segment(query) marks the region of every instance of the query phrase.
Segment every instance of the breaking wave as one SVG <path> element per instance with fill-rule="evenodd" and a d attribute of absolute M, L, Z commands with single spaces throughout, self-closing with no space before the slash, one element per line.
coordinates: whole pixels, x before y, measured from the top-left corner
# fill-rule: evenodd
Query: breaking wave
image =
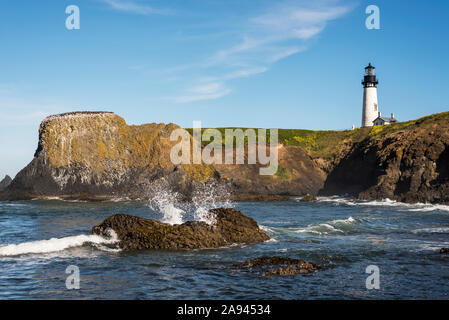
<path fill-rule="evenodd" d="M 400 202 L 393 200 L 387 198 L 382 200 L 375 200 L 371 201 L 365 200 L 358 200 L 340 197 L 338 196 L 334 196 L 330 197 L 319 197 L 316 199 L 320 202 L 334 203 L 338 205 L 341 204 L 351 206 L 370 206 L 377 207 L 375 206 L 388 207 L 396 207 L 400 209 L 405 209 L 409 211 L 424 212 L 436 211 L 436 210 L 449 212 L 449 205 L 434 204 L 426 203 L 415 203 L 411 204 Z"/>
<path fill-rule="evenodd" d="M 318 235 L 339 234 L 344 234 L 353 232 L 357 231 L 356 224 L 362 222 L 362 220 L 354 218 L 350 216 L 346 219 L 340 219 L 328 221 L 322 223 L 316 224 L 311 224 L 305 227 L 301 228 L 295 228 L 273 227 L 261 226 L 261 229 L 273 235 L 277 233 L 291 233 L 295 234 L 306 233 Z"/>
<path fill-rule="evenodd" d="M 417 234 L 424 233 L 449 233 L 449 227 L 435 227 L 433 228 L 425 228 L 417 229 L 410 232 Z"/>
<path fill-rule="evenodd" d="M 230 200 L 230 193 L 227 185 L 219 184 L 214 182 L 194 185 L 191 194 L 191 198 L 189 202 L 184 201 L 183 197 L 180 193 L 176 192 L 166 179 L 162 178 L 152 183 L 149 188 L 151 196 L 148 202 L 148 206 L 153 210 L 162 214 L 161 221 L 170 224 L 181 224 L 189 219 L 196 221 L 202 221 L 211 224 L 215 224 L 215 217 L 208 210 L 221 207 L 231 208 L 234 207 L 234 203 Z"/>
<path fill-rule="evenodd" d="M 17 244 L 12 244 L 0 246 L 0 256 L 14 256 L 30 254 L 40 254 L 64 251 L 65 250 L 70 248 L 79 247 L 86 245 L 92 245 L 98 249 L 105 251 L 117 252 L 121 250 L 116 247 L 110 245 L 116 245 L 119 241 L 115 232 L 111 229 L 109 229 L 109 237 L 104 237 L 97 235 L 81 235 L 58 238 L 54 238 L 47 240 L 34 241 Z"/>
<path fill-rule="evenodd" d="M 304 228 L 299 228 L 291 231 L 298 233 L 310 233 L 315 234 L 324 235 L 332 233 L 346 233 L 354 230 L 352 225 L 360 221 L 359 219 L 355 219 L 352 217 L 345 219 L 338 219 L 323 223 L 315 224 L 310 225 Z"/>

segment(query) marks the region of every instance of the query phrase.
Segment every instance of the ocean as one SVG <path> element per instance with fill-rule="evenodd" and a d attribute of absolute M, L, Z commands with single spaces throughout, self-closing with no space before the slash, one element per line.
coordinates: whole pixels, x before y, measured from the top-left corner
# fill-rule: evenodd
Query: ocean
<path fill-rule="evenodd" d="M 359 201 L 336 197 L 321 198 L 316 202 L 301 202 L 297 199 L 281 202 L 218 202 L 209 200 L 180 205 L 171 202 L 169 195 L 152 201 L 133 201 L 126 199 L 98 202 L 64 201 L 56 199 L 10 202 L 0 202 L 0 299 L 449 299 L 449 255 L 439 253 L 440 248 L 449 246 L 449 206 L 425 204 L 404 204 L 388 200 L 378 201 Z M 109 216 L 118 213 L 125 213 L 172 223 L 207 219 L 206 213 L 209 207 L 230 206 L 255 219 L 271 239 L 263 243 L 252 245 L 234 245 L 217 249 L 170 251 L 154 251 L 124 252 L 117 248 L 115 238 L 107 239 L 89 234 L 91 228 Z M 258 256 L 277 256 L 301 259 L 323 266 L 322 270 L 308 275 L 262 277 L 259 273 L 236 267 L 235 264 Z M 66 286 L 68 266 L 76 266 L 80 274 L 79 289 L 69 290 Z M 377 266 L 379 271 L 379 289 L 367 289 L 366 282 L 371 273 L 366 272 L 368 266 Z"/>

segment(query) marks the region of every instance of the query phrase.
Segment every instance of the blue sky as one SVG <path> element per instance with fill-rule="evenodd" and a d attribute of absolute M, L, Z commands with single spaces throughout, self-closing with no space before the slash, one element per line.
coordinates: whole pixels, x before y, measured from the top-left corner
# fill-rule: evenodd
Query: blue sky
<path fill-rule="evenodd" d="M 374 63 L 379 79 L 379 108 L 385 114 L 395 113 L 398 120 L 410 120 L 424 115 L 448 110 L 449 102 L 448 78 L 449 26 L 449 0 L 422 1 L 376 0 L 371 1 L 343 0 L 304 1 L 300 0 L 60 0 L 2 0 L 0 4 L 0 151 L 0 175 L 9 174 L 13 176 L 31 160 L 37 144 L 39 123 L 46 115 L 77 110 L 103 110 L 116 112 L 130 124 L 157 122 L 171 122 L 190 128 L 193 120 L 201 120 L 206 127 L 230 126 L 323 129 L 344 129 L 360 125 L 362 98 L 361 80 L 364 66 L 369 62 Z M 365 8 L 372 3 L 380 8 L 381 30 L 368 30 L 365 26 Z M 65 26 L 67 5 L 78 5 L 81 15 L 81 29 L 68 31 Z"/>

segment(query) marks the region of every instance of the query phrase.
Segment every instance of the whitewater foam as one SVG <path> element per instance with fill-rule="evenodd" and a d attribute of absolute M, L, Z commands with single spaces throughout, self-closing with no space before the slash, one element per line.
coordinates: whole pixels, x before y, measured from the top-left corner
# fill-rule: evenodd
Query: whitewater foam
<path fill-rule="evenodd" d="M 311 225 L 304 228 L 300 228 L 298 229 L 292 230 L 292 232 L 299 233 L 309 233 L 322 235 L 326 235 L 330 233 L 343 233 L 345 232 L 339 229 L 338 229 L 331 225 L 327 223 L 320 223 L 322 224 L 315 225 Z"/>
<path fill-rule="evenodd" d="M 305 227 L 301 228 L 272 227 L 261 225 L 259 226 L 262 230 L 271 234 L 294 233 L 306 233 L 320 235 L 325 235 L 338 233 L 339 234 L 343 234 L 354 230 L 353 225 L 362 221 L 361 219 L 355 218 L 351 216 L 345 219 L 339 219 L 328 221 L 322 223 L 316 224 L 311 224 Z"/>
<path fill-rule="evenodd" d="M 91 244 L 101 250 L 108 251 L 112 251 L 116 252 L 121 250 L 117 248 L 112 248 L 105 246 L 115 244 L 119 241 L 115 232 L 111 229 L 108 230 L 109 236 L 108 238 L 96 235 L 81 235 L 58 238 L 52 238 L 48 240 L 43 240 L 28 242 L 17 244 L 12 244 L 0 246 L 0 256 L 14 256 L 30 254 L 37 254 L 57 252 L 76 247 L 80 247 L 86 244 Z"/>
<path fill-rule="evenodd" d="M 327 202 L 334 203 L 338 205 L 341 204 L 351 206 L 371 206 L 396 207 L 404 209 L 408 211 L 423 212 L 438 211 L 445 211 L 449 212 L 449 206 L 447 205 L 424 203 L 414 203 L 412 204 L 400 202 L 386 198 L 381 200 L 375 200 L 371 201 L 365 200 L 357 200 L 336 196 L 330 197 L 318 197 L 317 200 L 321 202 Z"/>
<path fill-rule="evenodd" d="M 449 227 L 436 227 L 432 228 L 424 228 L 412 230 L 411 232 L 416 234 L 425 233 L 449 233 Z"/>

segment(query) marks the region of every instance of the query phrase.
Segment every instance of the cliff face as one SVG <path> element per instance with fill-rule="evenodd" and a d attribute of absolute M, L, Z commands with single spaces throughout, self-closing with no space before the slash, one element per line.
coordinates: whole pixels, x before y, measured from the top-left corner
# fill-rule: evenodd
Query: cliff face
<path fill-rule="evenodd" d="M 172 124 L 148 124 L 140 126 L 128 126 L 122 118 L 112 113 L 102 112 L 78 112 L 47 117 L 41 124 L 39 130 L 39 141 L 35 156 L 31 163 L 18 174 L 6 191 L 2 198 L 15 199 L 24 199 L 45 196 L 59 196 L 76 198 L 131 197 L 145 196 L 149 183 L 159 177 L 165 177 L 181 189 L 187 188 L 193 174 L 197 175 L 197 179 L 208 179 L 214 173 L 205 166 L 174 166 L 170 160 L 170 149 L 176 143 L 169 140 L 171 131 L 179 127 Z"/>
<path fill-rule="evenodd" d="M 284 196 L 289 196 L 309 194 L 316 194 L 322 187 L 327 174 L 316 164 L 304 148 L 300 146 L 285 146 L 281 143 L 278 148 L 278 170 L 274 175 L 268 176 L 259 174 L 259 169 L 262 165 L 227 165 L 223 164 L 214 166 L 221 178 L 231 183 L 235 199 L 257 199 L 258 197 L 279 195 Z"/>
<path fill-rule="evenodd" d="M 40 125 L 38 146 L 34 158 L 0 194 L 0 200 L 25 199 L 54 196 L 72 198 L 103 199 L 118 197 L 143 198 L 150 196 L 152 183 L 162 178 L 167 182 L 170 188 L 188 198 L 196 184 L 211 182 L 225 184 L 237 199 L 264 199 L 270 196 L 329 195 L 347 195 L 363 199 L 380 199 L 387 198 L 408 202 L 428 202 L 449 203 L 449 113 L 438 114 L 413 121 L 386 126 L 344 131 L 279 130 L 279 167 L 277 173 L 271 176 L 260 176 L 259 171 L 260 165 L 174 165 L 170 160 L 170 151 L 177 142 L 170 141 L 170 133 L 179 127 L 173 124 L 147 124 L 139 126 L 130 126 L 120 117 L 112 113 L 102 112 L 78 112 L 47 117 Z"/>
<path fill-rule="evenodd" d="M 150 184 L 161 178 L 168 182 L 168 187 L 188 198 L 192 192 L 194 184 L 209 182 L 221 183 L 227 186 L 236 198 L 249 198 L 270 195 L 300 195 L 306 193 L 316 193 L 322 187 L 325 175 L 314 163 L 305 150 L 299 146 L 279 149 L 280 173 L 273 176 L 259 176 L 260 165 L 174 165 L 170 159 L 170 151 L 177 141 L 170 141 L 170 133 L 179 127 L 173 124 L 147 124 L 139 126 L 128 126 L 122 118 L 112 113 L 104 112 L 77 112 L 52 116 L 43 120 L 40 126 L 38 147 L 33 160 L 16 177 L 8 188 L 0 194 L 0 199 L 25 199 L 56 196 L 64 198 L 103 199 L 118 197 L 143 198 L 151 196 Z"/>
<path fill-rule="evenodd" d="M 418 202 L 449 203 L 449 113 L 442 113 L 413 121 L 389 126 L 372 128 L 367 137 L 361 142 L 354 144 L 328 175 L 323 188 L 319 193 L 323 195 L 343 195 L 347 194 L 362 199 L 380 199 L 389 198 L 404 202 Z"/>

